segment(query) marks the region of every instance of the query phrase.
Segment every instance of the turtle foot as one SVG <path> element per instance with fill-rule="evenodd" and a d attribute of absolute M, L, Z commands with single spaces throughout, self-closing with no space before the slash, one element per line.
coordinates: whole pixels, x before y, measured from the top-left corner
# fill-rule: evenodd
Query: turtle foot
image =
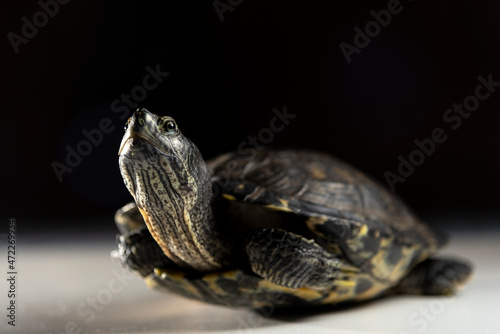
<path fill-rule="evenodd" d="M 154 268 L 159 267 L 174 266 L 173 262 L 166 257 L 161 249 L 149 232 L 145 226 L 126 235 L 117 235 L 118 250 L 115 252 L 115 256 L 119 259 L 124 266 L 143 277 L 147 276 L 153 272 Z"/>
<path fill-rule="evenodd" d="M 430 258 L 420 263 L 407 274 L 395 289 L 397 293 L 424 295 L 453 295 L 465 284 L 470 277 L 472 272 L 471 265 L 461 260 L 457 260 L 448 258 Z"/>

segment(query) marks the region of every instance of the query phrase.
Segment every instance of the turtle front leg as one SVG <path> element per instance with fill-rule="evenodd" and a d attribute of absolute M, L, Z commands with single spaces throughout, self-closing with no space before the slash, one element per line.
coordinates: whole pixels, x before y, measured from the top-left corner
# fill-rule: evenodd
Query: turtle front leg
<path fill-rule="evenodd" d="M 131 202 L 118 210 L 115 215 L 115 222 L 121 234 L 117 236 L 118 250 L 113 252 L 113 256 L 119 259 L 124 266 L 128 267 L 128 269 L 144 277 L 152 273 L 155 267 L 173 266 L 173 263 L 163 252 L 148 230 L 141 214 L 135 202 Z"/>
<path fill-rule="evenodd" d="M 246 244 L 246 248 L 250 265 L 253 271 L 257 274 L 275 284 L 291 288 L 295 288 L 306 287 L 316 289 L 327 289 L 333 286 L 336 277 L 339 272 L 339 268 L 342 264 L 338 258 L 321 247 L 312 240 L 306 239 L 293 233 L 277 229 L 258 229 L 251 232 Z"/>
<path fill-rule="evenodd" d="M 118 246 L 118 250 L 114 252 L 114 256 L 118 258 L 125 267 L 143 277 L 147 276 L 153 272 L 154 268 L 163 268 L 161 267 L 171 268 L 177 266 L 165 255 L 160 247 L 153 238 L 145 226 L 124 235 L 118 235 L 117 240 Z"/>
<path fill-rule="evenodd" d="M 393 290 L 395 293 L 419 295 L 453 295 L 468 279 L 472 271 L 471 265 L 461 261 L 447 258 L 430 258 L 420 263 L 411 270 Z"/>
<path fill-rule="evenodd" d="M 142 216 L 135 202 L 130 202 L 118 210 L 115 214 L 115 222 L 117 227 L 122 234 L 127 234 L 142 227 L 146 225 Z"/>

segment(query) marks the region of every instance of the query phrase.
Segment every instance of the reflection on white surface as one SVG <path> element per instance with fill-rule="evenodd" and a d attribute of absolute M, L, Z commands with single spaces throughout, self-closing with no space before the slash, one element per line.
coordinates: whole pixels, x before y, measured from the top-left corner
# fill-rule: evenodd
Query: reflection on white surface
<path fill-rule="evenodd" d="M 8 326 L 5 318 L 0 325 L 2 333 L 236 333 L 244 334 L 299 333 L 411 333 L 500 333 L 500 321 L 498 315 L 500 291 L 500 272 L 498 256 L 500 252 L 500 232 L 480 233 L 462 232 L 452 236 L 452 242 L 443 252 L 468 259 L 475 264 L 475 275 L 464 291 L 452 298 L 436 297 L 402 296 L 384 298 L 354 307 L 326 310 L 301 316 L 297 314 L 289 315 L 283 314 L 264 317 L 248 309 L 233 309 L 203 304 L 172 295 L 162 294 L 149 290 L 142 281 L 123 269 L 109 257 L 115 246 L 113 239 L 104 243 L 66 243 L 62 245 L 19 243 L 18 265 L 19 269 L 17 327 Z M 0 304 L 5 311 L 6 297 L 1 292 Z M 6 281 L 2 280 L 0 290 L 7 291 Z"/>

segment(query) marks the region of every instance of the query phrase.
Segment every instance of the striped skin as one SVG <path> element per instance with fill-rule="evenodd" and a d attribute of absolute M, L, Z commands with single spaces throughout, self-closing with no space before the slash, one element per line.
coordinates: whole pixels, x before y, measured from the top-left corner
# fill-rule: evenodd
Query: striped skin
<path fill-rule="evenodd" d="M 224 266 L 230 257 L 231 247 L 223 242 L 224 240 L 213 224 L 214 217 L 210 206 L 211 190 L 208 170 L 196 146 L 177 130 L 171 133 L 162 131 L 161 125 L 174 120 L 168 117 L 160 118 L 144 110 L 136 111 L 129 122 L 120 150 L 119 165 L 125 184 L 135 200 L 149 231 L 167 256 L 179 266 L 200 271 L 209 271 L 218 269 Z"/>

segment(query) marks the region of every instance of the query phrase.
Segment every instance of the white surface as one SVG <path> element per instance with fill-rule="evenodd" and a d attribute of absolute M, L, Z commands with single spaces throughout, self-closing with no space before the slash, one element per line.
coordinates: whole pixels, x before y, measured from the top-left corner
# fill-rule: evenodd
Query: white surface
<path fill-rule="evenodd" d="M 500 333 L 500 271 L 498 257 L 500 253 L 500 232 L 462 232 L 452 236 L 452 242 L 443 252 L 467 258 L 475 264 L 475 275 L 465 290 L 456 297 L 448 298 L 411 296 L 388 297 L 352 308 L 324 311 L 318 314 L 264 317 L 246 309 L 232 309 L 208 305 L 171 295 L 163 294 L 148 290 L 143 282 L 125 271 L 109 257 L 115 246 L 114 242 L 92 243 L 75 242 L 62 244 L 19 243 L 17 261 L 19 272 L 16 328 L 7 325 L 6 311 L 7 303 L 7 288 L 5 279 L 0 283 L 1 333 L 214 333 L 265 334 L 277 333 L 434 333 Z M 6 244 L 1 244 L 2 259 L 6 259 Z M 1 271 L 6 272 L 6 263 L 0 263 Z"/>

